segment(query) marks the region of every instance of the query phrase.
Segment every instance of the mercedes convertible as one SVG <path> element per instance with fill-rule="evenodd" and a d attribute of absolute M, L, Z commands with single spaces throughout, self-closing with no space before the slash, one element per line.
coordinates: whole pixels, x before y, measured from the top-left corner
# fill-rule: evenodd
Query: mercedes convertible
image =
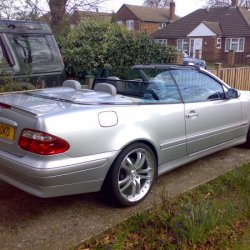
<path fill-rule="evenodd" d="M 218 151 L 240 144 L 250 145 L 250 92 L 233 89 L 221 80 L 204 69 L 194 66 L 160 65 L 138 65 L 131 67 L 137 76 L 130 80 L 122 80 L 116 76 L 98 79 L 94 80 L 93 89 L 83 89 L 78 81 L 67 80 L 60 87 L 4 94 L 0 95 L 0 179 L 16 187 L 36 196 L 44 198 L 99 191 L 105 189 L 108 196 L 123 206 L 130 206 L 139 203 L 146 197 L 155 181 L 156 177 L 182 165 Z"/>

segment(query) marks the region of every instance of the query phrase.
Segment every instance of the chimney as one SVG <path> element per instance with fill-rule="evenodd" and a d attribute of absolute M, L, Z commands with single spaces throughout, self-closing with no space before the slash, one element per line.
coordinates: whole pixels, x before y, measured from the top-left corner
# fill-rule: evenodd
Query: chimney
<path fill-rule="evenodd" d="M 232 7 L 237 7 L 238 6 L 238 2 L 240 1 L 237 0 L 233 0 L 231 1 L 232 3 Z"/>
<path fill-rule="evenodd" d="M 169 18 L 169 19 L 171 22 L 175 21 L 175 11 L 176 5 L 174 1 L 171 1 L 170 3 Z"/>

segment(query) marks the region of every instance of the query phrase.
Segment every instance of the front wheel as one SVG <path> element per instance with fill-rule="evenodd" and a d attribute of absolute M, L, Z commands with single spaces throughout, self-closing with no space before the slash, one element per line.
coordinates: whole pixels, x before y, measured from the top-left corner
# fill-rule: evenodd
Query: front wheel
<path fill-rule="evenodd" d="M 129 146 L 123 150 L 117 158 L 110 173 L 110 175 L 107 181 L 109 182 L 109 192 L 113 197 L 120 205 L 127 206 L 131 206 L 136 204 L 143 200 L 149 192 L 155 180 L 157 173 L 156 161 L 155 156 L 151 148 L 146 145 L 142 143 L 136 143 Z"/>

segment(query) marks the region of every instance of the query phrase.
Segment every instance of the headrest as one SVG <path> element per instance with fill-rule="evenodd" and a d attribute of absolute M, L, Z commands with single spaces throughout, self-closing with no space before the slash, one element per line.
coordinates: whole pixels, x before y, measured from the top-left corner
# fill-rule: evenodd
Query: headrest
<path fill-rule="evenodd" d="M 70 87 L 76 89 L 74 90 L 78 90 L 81 89 L 81 85 L 80 82 L 79 82 L 75 80 L 65 80 L 62 85 L 64 87 Z"/>
<path fill-rule="evenodd" d="M 115 96 L 117 94 L 117 90 L 116 89 L 113 85 L 106 83 L 99 83 L 95 85 L 94 89 L 95 91 L 99 91 L 106 92 L 112 95 L 113 96 Z"/>

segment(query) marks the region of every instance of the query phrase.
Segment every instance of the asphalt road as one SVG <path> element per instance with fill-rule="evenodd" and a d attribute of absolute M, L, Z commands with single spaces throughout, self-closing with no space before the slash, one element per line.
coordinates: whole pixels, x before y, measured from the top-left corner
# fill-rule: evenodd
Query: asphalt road
<path fill-rule="evenodd" d="M 0 249 L 5 250 L 26 249 L 24 250 L 68 249 L 78 244 L 82 241 L 109 228 L 132 215 L 157 204 L 161 201 L 161 197 L 166 194 L 170 197 L 180 194 L 246 163 L 250 163 L 250 150 L 239 148 L 232 148 L 218 153 L 186 165 L 160 177 L 147 199 L 136 207 L 128 208 L 114 208 L 107 203 L 101 193 L 89 194 L 47 199 L 40 199 L 25 193 L 5 183 L 0 182 Z"/>

